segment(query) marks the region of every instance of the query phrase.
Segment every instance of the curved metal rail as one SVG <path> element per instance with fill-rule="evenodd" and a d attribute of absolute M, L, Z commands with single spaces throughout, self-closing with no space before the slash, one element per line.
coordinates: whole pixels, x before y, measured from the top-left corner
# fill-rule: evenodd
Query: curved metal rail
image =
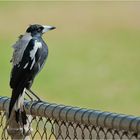
<path fill-rule="evenodd" d="M 105 128 L 115 129 L 117 130 L 132 131 L 138 133 L 140 132 L 140 117 L 130 116 L 122 114 L 112 113 L 108 112 L 104 112 L 97 110 L 92 110 L 75 107 L 68 106 L 62 105 L 58 105 L 53 103 L 43 102 L 39 102 L 35 101 L 33 102 L 29 101 L 25 101 L 25 105 L 27 114 L 38 116 L 45 117 L 57 120 L 62 120 L 62 121 L 78 123 L 85 125 L 90 125 L 99 126 Z M 10 99 L 6 97 L 0 97 L 0 110 L 7 110 L 9 103 Z"/>

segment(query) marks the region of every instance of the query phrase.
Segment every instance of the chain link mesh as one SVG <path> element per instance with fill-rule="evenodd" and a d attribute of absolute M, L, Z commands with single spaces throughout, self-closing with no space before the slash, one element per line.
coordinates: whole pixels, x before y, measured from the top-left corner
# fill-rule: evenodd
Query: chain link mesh
<path fill-rule="evenodd" d="M 123 118 L 119 119 L 122 115 L 116 114 L 112 114 L 114 115 L 113 119 L 110 119 L 110 117 L 109 113 L 106 114 L 105 119 L 102 119 L 102 114 L 103 116 L 104 112 L 100 112 L 100 116 L 96 113 L 98 120 L 95 121 L 98 123 L 92 123 L 94 122 L 90 120 L 92 119 L 96 119 L 96 117 L 92 118 L 93 113 L 95 113 L 95 111 L 77 108 L 64 106 L 60 105 L 52 104 L 41 102 L 36 102 L 33 104 L 28 103 L 30 102 L 26 102 L 26 106 L 27 112 L 29 115 L 30 120 L 29 118 L 30 128 L 28 129 L 32 129 L 32 131 L 30 135 L 30 139 L 36 140 L 59 139 L 91 139 L 140 139 L 139 126 L 140 128 L 140 118 L 138 117 L 127 116 L 123 116 Z M 5 108 L 8 106 L 9 100 L 8 98 L 4 98 L 1 100 L 0 98 L 0 131 L 1 139 L 5 139 L 7 140 L 11 138 L 8 136 L 7 129 L 5 129 L 6 121 L 6 115 Z M 106 121 L 103 125 L 102 122 L 103 120 L 111 120 L 112 126 L 113 126 L 114 121 L 118 119 L 119 120 L 118 129 L 116 126 L 111 128 L 108 124 L 105 124 L 110 121 Z M 89 123 L 86 123 L 85 121 L 86 115 Z M 121 126 L 121 125 L 129 123 L 129 125 L 125 125 L 125 127 Z M 77 115 L 79 116 L 81 117 L 77 117 Z M 4 103 L 5 105 L 2 104 Z"/>

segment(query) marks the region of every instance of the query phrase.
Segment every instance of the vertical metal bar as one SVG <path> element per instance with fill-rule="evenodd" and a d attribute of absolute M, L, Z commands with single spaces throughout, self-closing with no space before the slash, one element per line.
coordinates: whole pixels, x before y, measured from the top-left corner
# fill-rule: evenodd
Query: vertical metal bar
<path fill-rule="evenodd" d="M 26 140 L 30 140 L 30 137 L 29 137 L 32 131 L 31 125 L 31 121 L 32 119 L 31 115 L 28 115 L 28 117 L 27 124 L 23 126 L 21 122 L 21 118 L 19 121 L 19 123 L 17 123 L 15 117 L 16 119 L 15 114 L 15 112 L 12 112 L 10 118 L 11 119 L 7 119 L 7 123 L 6 125 L 8 134 L 11 138 L 13 140 L 24 140 L 22 139 Z"/>

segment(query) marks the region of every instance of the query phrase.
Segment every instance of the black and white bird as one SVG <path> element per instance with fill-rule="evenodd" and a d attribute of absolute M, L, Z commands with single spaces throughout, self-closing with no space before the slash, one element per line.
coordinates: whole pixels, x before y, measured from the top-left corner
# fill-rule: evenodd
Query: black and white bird
<path fill-rule="evenodd" d="M 10 86 L 12 89 L 12 94 L 9 107 L 9 113 L 8 117 L 10 118 L 12 110 L 13 111 L 15 111 L 16 118 L 17 124 L 19 121 L 20 116 L 23 124 L 24 126 L 27 122 L 27 118 L 26 113 L 23 106 L 24 98 L 25 91 L 27 90 L 31 91 L 30 89 L 33 83 L 35 77 L 40 71 L 43 67 L 45 62 L 48 55 L 48 47 L 44 41 L 43 42 L 42 35 L 47 31 L 55 29 L 55 27 L 51 26 L 40 25 L 38 24 L 33 24 L 35 25 L 30 25 L 27 29 L 24 35 L 21 35 L 16 43 L 12 46 L 14 49 L 13 56 L 11 60 L 13 67 L 11 73 Z"/>

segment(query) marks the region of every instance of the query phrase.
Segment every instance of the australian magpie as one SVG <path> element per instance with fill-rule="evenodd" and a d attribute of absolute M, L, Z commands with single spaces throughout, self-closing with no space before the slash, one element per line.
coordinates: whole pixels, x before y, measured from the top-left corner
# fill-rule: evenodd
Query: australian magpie
<path fill-rule="evenodd" d="M 27 122 L 27 118 L 26 113 L 23 106 L 24 98 L 25 91 L 27 90 L 31 91 L 30 89 L 33 83 L 35 77 L 40 71 L 43 67 L 45 62 L 48 55 L 48 47 L 44 41 L 43 42 L 42 35 L 47 31 L 55 29 L 55 27 L 51 26 L 40 25 L 38 24 L 33 24 L 35 25 L 30 25 L 27 29 L 24 35 L 20 35 L 20 36 L 17 42 L 12 46 L 14 49 L 13 56 L 11 60 L 13 67 L 11 73 L 10 82 L 10 86 L 12 89 L 12 94 L 9 107 L 9 113 L 8 117 L 10 118 L 11 112 L 14 111 L 15 111 L 16 119 L 17 123 L 19 122 L 19 118 L 21 117 L 22 123 L 24 126 Z"/>

